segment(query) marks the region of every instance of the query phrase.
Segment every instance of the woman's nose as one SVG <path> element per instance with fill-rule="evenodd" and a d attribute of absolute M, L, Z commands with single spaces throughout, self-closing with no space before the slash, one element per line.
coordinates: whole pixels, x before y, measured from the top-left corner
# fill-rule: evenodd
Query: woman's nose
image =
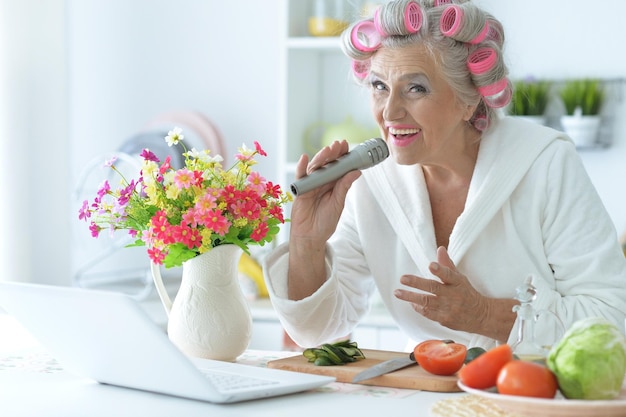
<path fill-rule="evenodd" d="M 390 94 L 384 104 L 383 113 L 383 118 L 386 120 L 397 120 L 403 118 L 406 114 L 402 99 L 395 94 Z"/>

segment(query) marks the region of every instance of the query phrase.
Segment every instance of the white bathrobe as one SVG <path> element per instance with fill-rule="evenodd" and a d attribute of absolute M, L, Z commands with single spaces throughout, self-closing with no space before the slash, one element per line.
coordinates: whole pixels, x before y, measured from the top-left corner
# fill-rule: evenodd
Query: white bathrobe
<path fill-rule="evenodd" d="M 624 331 L 626 312 L 626 261 L 618 243 L 616 231 L 584 168 L 573 144 L 559 131 L 511 118 L 501 119 L 482 139 L 464 210 L 457 220 L 449 240 L 448 252 L 459 271 L 467 276 L 476 290 L 489 297 L 515 298 L 515 290 L 531 274 L 537 291 L 534 309 L 554 311 L 567 329 L 574 321 L 591 316 L 604 316 Z M 402 166 L 390 159 L 365 171 L 350 189 L 337 230 L 327 244 L 327 282 L 310 297 L 297 301 L 287 300 L 288 245 L 284 244 L 275 249 L 264 261 L 264 270 L 271 299 L 285 329 L 295 342 L 302 346 L 314 346 L 349 334 L 368 311 L 371 295 L 376 287 L 384 303 L 399 327 L 410 340 L 451 339 L 469 346 L 493 347 L 496 342 L 486 337 L 449 329 L 416 313 L 409 304 L 394 297 L 392 291 L 402 286 L 399 281 L 401 275 L 410 274 L 437 279 L 428 271 L 428 264 L 436 259 L 436 243 L 428 194 L 420 165 Z M 553 327 L 540 319 L 535 330 L 544 335 L 554 333 Z M 509 342 L 516 339 L 513 331 Z"/>

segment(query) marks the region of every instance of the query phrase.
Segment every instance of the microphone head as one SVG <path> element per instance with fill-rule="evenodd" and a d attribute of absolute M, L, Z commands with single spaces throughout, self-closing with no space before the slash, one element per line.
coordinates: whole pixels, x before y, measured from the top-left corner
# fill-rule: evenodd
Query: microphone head
<path fill-rule="evenodd" d="M 381 138 L 373 138 L 366 141 L 354 148 L 352 152 L 357 151 L 357 149 L 362 152 L 365 152 L 367 156 L 372 163 L 366 167 L 373 166 L 381 162 L 389 156 L 389 149 L 385 141 Z"/>

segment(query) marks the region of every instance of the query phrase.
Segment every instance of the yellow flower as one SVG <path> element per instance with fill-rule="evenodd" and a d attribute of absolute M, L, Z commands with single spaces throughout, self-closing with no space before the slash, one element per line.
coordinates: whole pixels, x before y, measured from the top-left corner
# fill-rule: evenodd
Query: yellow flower
<path fill-rule="evenodd" d="M 179 196 L 181 191 L 175 184 L 171 183 L 166 186 L 166 197 L 171 200 L 176 200 Z"/>

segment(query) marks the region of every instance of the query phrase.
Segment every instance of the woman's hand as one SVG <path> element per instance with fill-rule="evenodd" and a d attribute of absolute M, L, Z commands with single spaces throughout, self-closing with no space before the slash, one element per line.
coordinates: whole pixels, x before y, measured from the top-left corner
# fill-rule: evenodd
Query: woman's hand
<path fill-rule="evenodd" d="M 303 238 L 321 243 L 325 243 L 335 230 L 344 205 L 346 195 L 352 183 L 361 175 L 359 170 L 347 174 L 339 180 L 323 185 L 311 191 L 297 196 L 293 202 L 290 218 L 291 239 Z M 336 141 L 322 149 L 309 161 L 307 155 L 302 155 L 296 167 L 296 179 L 300 178 L 310 174 L 316 170 L 346 154 L 350 150 L 347 141 Z"/>
<path fill-rule="evenodd" d="M 325 248 L 326 242 L 335 230 L 344 205 L 347 192 L 353 182 L 361 175 L 359 170 L 348 173 L 339 180 L 326 184 L 304 194 L 300 194 L 296 197 L 292 206 L 290 219 L 289 260 L 288 285 L 288 297 L 293 300 L 300 300 L 314 293 L 326 281 L 325 254 Z M 296 167 L 296 178 L 300 178 L 337 159 L 349 151 L 349 144 L 345 141 L 335 142 L 319 151 L 309 162 L 306 154 L 301 157 Z"/>
<path fill-rule="evenodd" d="M 511 308 L 518 302 L 512 299 L 495 299 L 483 296 L 470 283 L 466 276 L 459 272 L 444 247 L 439 247 L 437 251 L 437 260 L 429 265 L 430 272 L 441 280 L 441 282 L 412 275 L 405 275 L 401 277 L 400 282 L 405 285 L 428 293 L 416 292 L 404 289 L 395 290 L 394 295 L 399 299 L 409 302 L 414 310 L 425 317 L 451 329 L 480 334 L 501 341 L 506 342 L 516 317 Z"/>

